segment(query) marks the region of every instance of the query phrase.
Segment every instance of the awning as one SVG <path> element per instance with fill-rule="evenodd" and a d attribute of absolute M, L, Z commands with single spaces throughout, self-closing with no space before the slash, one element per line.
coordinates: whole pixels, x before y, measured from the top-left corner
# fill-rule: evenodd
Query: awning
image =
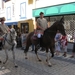
<path fill-rule="evenodd" d="M 46 16 L 48 15 L 52 15 L 60 13 L 59 12 L 58 8 L 54 7 L 48 7 L 46 10 Z"/>
<path fill-rule="evenodd" d="M 17 22 L 8 22 L 4 24 L 8 25 L 17 25 L 19 23 Z"/>
<path fill-rule="evenodd" d="M 48 16 L 61 15 L 74 14 L 75 14 L 75 2 L 70 2 L 72 3 L 67 3 L 58 5 L 50 6 L 41 8 L 33 9 L 33 17 L 38 17 L 40 12 L 44 12 L 44 16 Z"/>
<path fill-rule="evenodd" d="M 42 12 L 45 14 L 44 8 L 39 8 L 41 9 L 37 9 L 33 10 L 33 14 L 34 18 L 35 16 L 39 16 L 39 13 Z"/>
<path fill-rule="evenodd" d="M 65 13 L 69 13 L 70 14 L 71 13 L 75 13 L 75 3 L 70 3 L 72 4 L 67 4 L 62 6 L 60 10 L 61 15 L 63 13 L 64 14 Z"/>

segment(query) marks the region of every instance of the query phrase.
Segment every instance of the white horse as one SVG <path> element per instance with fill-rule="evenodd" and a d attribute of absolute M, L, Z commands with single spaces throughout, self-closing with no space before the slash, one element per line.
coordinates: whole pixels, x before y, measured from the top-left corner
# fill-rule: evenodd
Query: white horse
<path fill-rule="evenodd" d="M 15 61 L 15 51 L 14 51 L 17 45 L 16 40 L 16 36 L 17 36 L 16 32 L 14 28 L 11 28 L 9 33 L 8 31 L 8 33 L 4 35 L 4 39 L 5 37 L 3 44 L 3 49 L 5 50 L 6 58 L 6 60 L 1 64 L 5 64 L 6 63 L 8 59 L 8 55 L 7 50 L 12 50 L 13 58 L 13 60 L 15 67 L 18 67 Z"/>

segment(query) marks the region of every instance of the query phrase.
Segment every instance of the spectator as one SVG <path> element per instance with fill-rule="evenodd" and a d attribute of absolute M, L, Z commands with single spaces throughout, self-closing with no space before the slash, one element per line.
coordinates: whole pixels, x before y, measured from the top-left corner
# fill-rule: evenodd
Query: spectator
<path fill-rule="evenodd" d="M 17 36 L 17 47 L 21 47 L 21 34 L 20 32 Z"/>
<path fill-rule="evenodd" d="M 67 37 L 66 36 L 62 36 L 61 40 L 61 44 L 62 48 L 64 51 L 64 52 L 63 56 L 66 57 L 67 55 L 66 56 L 67 52 Z"/>
<path fill-rule="evenodd" d="M 72 54 L 70 58 L 74 58 L 75 52 L 75 31 L 74 33 L 74 37 L 73 35 L 74 42 L 73 47 Z"/>
<path fill-rule="evenodd" d="M 22 49 L 25 49 L 26 43 L 26 41 L 27 33 L 22 32 L 21 37 L 21 39 Z"/>
<path fill-rule="evenodd" d="M 59 55 L 60 51 L 60 46 L 61 42 L 60 39 L 61 41 L 61 36 L 62 36 L 60 32 L 59 31 L 58 29 L 57 32 L 55 36 L 55 47 L 56 55 Z"/>

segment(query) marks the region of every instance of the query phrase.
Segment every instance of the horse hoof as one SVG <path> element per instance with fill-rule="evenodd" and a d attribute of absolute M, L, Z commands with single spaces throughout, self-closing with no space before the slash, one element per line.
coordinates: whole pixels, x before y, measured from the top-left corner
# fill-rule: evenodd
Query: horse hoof
<path fill-rule="evenodd" d="M 4 68 L 6 67 L 2 67 L 2 70 L 6 69 Z"/>
<path fill-rule="evenodd" d="M 48 61 L 46 58 L 46 63 Z"/>
<path fill-rule="evenodd" d="M 5 62 L 2 63 L 5 64 Z"/>
<path fill-rule="evenodd" d="M 26 56 L 25 59 L 28 59 Z"/>
<path fill-rule="evenodd" d="M 43 60 L 39 59 L 39 63 L 40 62 Z"/>
<path fill-rule="evenodd" d="M 50 67 L 52 67 L 52 65 L 47 65 Z"/>
<path fill-rule="evenodd" d="M 1 59 L 0 62 L 1 63 L 2 63 Z"/>
<path fill-rule="evenodd" d="M 0 70 L 4 70 L 5 68 L 6 67 L 0 66 Z"/>
<path fill-rule="evenodd" d="M 64 55 L 64 57 L 67 57 L 67 55 Z"/>
<path fill-rule="evenodd" d="M 15 68 L 18 68 L 17 64 L 16 66 L 15 64 Z"/>

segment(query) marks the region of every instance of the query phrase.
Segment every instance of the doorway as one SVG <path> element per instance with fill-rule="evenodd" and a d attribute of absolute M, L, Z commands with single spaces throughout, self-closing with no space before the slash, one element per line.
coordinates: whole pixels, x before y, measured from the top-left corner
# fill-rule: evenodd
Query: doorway
<path fill-rule="evenodd" d="M 21 23 L 21 32 L 23 32 L 28 33 L 29 31 L 29 23 Z"/>

